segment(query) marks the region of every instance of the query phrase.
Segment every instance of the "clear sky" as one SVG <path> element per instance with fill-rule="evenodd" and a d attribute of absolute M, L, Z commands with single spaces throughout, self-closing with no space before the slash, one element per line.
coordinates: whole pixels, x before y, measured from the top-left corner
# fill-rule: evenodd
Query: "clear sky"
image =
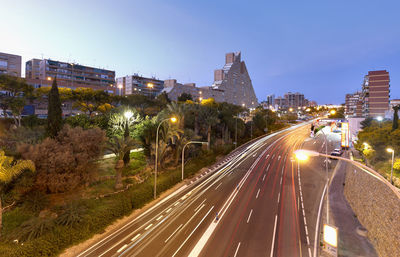
<path fill-rule="evenodd" d="M 336 0 L 287 0 L 282 1 L 220 0 L 183 1 L 155 0 L 138 1 L 74 0 L 63 1 L 45 0 L 0 0 L 1 19 L 0 52 L 22 55 L 24 62 L 32 58 L 48 58 L 115 70 L 118 77 L 138 73 L 145 76 L 155 76 L 161 79 L 175 78 L 181 83 L 194 82 L 199 86 L 211 85 L 213 81 L 213 71 L 223 66 L 226 52 L 240 51 L 249 71 L 258 99 L 263 101 L 268 94 L 282 95 L 288 91 L 304 93 L 306 98 L 322 103 L 343 103 L 345 94 L 360 89 L 363 77 L 369 70 L 388 69 L 391 79 L 391 98 L 400 98 L 400 1 Z"/>

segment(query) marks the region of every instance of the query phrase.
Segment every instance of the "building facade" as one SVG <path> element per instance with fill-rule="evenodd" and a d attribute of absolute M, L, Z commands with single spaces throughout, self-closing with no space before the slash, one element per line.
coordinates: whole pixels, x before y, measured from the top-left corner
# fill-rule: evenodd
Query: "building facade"
<path fill-rule="evenodd" d="M 194 83 L 180 84 L 175 79 L 165 80 L 164 83 L 164 92 L 166 92 L 171 100 L 175 100 L 183 93 L 191 94 L 194 100 L 200 100 L 210 98 L 214 98 L 216 102 L 226 102 L 248 108 L 254 108 L 258 106 L 258 101 L 255 94 L 250 77 L 245 64 L 241 59 L 241 52 L 231 53 L 226 54 L 224 69 L 218 69 L 214 71 L 214 82 L 212 86 L 196 87 Z"/>
<path fill-rule="evenodd" d="M 352 94 L 346 94 L 345 105 L 345 115 L 347 115 L 353 117 L 361 117 L 362 115 L 362 103 L 361 96 L 362 96 L 361 92 L 356 92 Z"/>
<path fill-rule="evenodd" d="M 266 99 L 266 105 L 269 106 L 273 106 L 274 104 L 275 96 L 273 93 L 272 95 L 268 95 Z"/>
<path fill-rule="evenodd" d="M 390 80 L 389 73 L 385 70 L 380 70 L 378 71 L 369 71 L 368 74 L 364 77 L 364 81 L 362 87 L 362 113 L 364 117 L 376 117 L 380 116 L 384 117 L 385 113 L 389 108 L 389 96 Z"/>
<path fill-rule="evenodd" d="M 40 59 L 33 59 L 26 62 L 26 78 L 28 83 L 33 85 L 36 87 L 51 85 L 52 82 L 56 77 L 58 85 L 74 89 L 81 87 L 88 88 L 92 88 L 96 90 L 104 90 L 111 93 L 115 92 L 115 71 L 80 65 L 78 64 L 56 61 L 48 59 L 38 60 Z"/>
<path fill-rule="evenodd" d="M 235 53 L 227 53 L 225 57 L 225 64 L 222 69 L 218 69 L 214 71 L 214 83 L 210 88 L 220 90 L 222 93 L 222 97 L 224 101 L 232 104 L 244 106 L 248 108 L 255 108 L 258 104 L 258 100 L 255 93 L 250 76 L 249 76 L 245 62 L 241 60 L 241 52 L 237 52 Z"/>
<path fill-rule="evenodd" d="M 164 81 L 164 87 L 163 92 L 167 93 L 169 99 L 175 101 L 177 101 L 179 96 L 180 96 L 184 93 L 189 94 L 191 95 L 193 100 L 202 100 L 203 98 L 201 97 L 202 91 L 194 85 L 196 84 L 194 83 L 190 83 L 184 84 L 178 83 L 176 79 L 169 79 Z"/>
<path fill-rule="evenodd" d="M 21 56 L 10 54 L 4 53 L 0 53 L 0 74 L 5 74 L 18 77 L 21 77 L 21 60 L 22 60 Z"/>
<path fill-rule="evenodd" d="M 289 108 L 296 108 L 306 106 L 305 101 L 304 94 L 302 94 L 297 92 L 295 93 L 289 92 L 285 94 L 284 97 L 286 99 L 286 103 Z"/>
<path fill-rule="evenodd" d="M 145 95 L 150 97 L 154 97 L 158 95 L 164 88 L 164 81 L 154 78 L 148 78 L 140 76 L 137 74 L 128 76 L 122 77 L 116 79 L 117 94 L 122 95 L 140 94 Z"/>

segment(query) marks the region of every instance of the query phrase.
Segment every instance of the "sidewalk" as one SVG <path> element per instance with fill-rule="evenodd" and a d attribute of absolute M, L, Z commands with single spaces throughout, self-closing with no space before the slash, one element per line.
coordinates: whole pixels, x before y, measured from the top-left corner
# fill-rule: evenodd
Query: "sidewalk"
<path fill-rule="evenodd" d="M 359 232 L 365 230 L 357 218 L 346 199 L 344 195 L 344 186 L 346 172 L 351 172 L 351 165 L 339 160 L 335 169 L 329 188 L 329 214 L 330 224 L 336 226 L 339 232 L 338 247 L 338 256 L 363 256 L 374 257 L 378 256 L 373 246 L 367 237 L 359 234 Z M 331 256 L 322 250 L 320 252 L 320 256 Z M 323 216 L 322 223 L 326 223 L 326 210 L 324 210 L 325 215 Z"/>

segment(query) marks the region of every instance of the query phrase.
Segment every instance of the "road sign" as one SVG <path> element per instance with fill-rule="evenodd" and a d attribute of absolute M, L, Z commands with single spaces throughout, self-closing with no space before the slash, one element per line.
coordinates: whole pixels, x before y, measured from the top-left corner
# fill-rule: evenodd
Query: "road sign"
<path fill-rule="evenodd" d="M 338 256 L 337 250 L 338 236 L 338 230 L 336 227 L 325 224 L 324 223 L 323 232 L 323 250 L 329 253 L 334 256 Z"/>
<path fill-rule="evenodd" d="M 349 124 L 347 123 L 342 123 L 341 134 L 341 146 L 346 149 L 349 147 Z"/>

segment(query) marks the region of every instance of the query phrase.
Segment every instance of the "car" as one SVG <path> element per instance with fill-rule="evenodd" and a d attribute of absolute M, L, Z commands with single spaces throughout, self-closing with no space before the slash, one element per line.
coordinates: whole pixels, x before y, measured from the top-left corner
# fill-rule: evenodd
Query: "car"
<path fill-rule="evenodd" d="M 341 149 L 335 149 L 329 154 L 332 156 L 341 156 L 343 152 L 342 151 Z M 331 158 L 329 159 L 335 159 L 333 158 L 329 157 Z"/>

